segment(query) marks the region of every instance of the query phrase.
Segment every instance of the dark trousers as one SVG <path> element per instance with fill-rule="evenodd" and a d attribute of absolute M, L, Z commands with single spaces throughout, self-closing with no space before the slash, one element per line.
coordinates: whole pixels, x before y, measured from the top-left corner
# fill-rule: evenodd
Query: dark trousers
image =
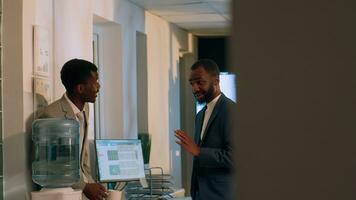
<path fill-rule="evenodd" d="M 195 193 L 195 196 L 193 200 L 201 200 L 200 197 L 199 192 L 197 190 Z"/>

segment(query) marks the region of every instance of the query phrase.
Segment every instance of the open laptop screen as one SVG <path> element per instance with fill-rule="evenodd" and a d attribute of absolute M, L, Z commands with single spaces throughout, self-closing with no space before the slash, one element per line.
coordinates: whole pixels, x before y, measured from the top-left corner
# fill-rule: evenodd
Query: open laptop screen
<path fill-rule="evenodd" d="M 114 182 L 121 181 L 138 180 L 145 177 L 144 167 L 144 163 L 142 153 L 141 141 L 132 139 L 132 140 L 106 139 L 100 140 L 95 141 L 97 159 L 99 175 L 99 182 Z"/>

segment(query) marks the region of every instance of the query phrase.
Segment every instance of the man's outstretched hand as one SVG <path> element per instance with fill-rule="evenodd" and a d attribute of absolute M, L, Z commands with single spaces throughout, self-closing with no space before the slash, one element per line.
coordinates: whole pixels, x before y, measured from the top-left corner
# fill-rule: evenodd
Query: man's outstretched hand
<path fill-rule="evenodd" d="M 175 136 L 178 140 L 175 142 L 180 145 L 181 145 L 182 148 L 186 150 L 186 151 L 194 156 L 198 156 L 200 153 L 200 149 L 198 145 L 196 144 L 195 143 L 193 139 L 187 135 L 188 134 L 181 130 L 175 130 Z"/>
<path fill-rule="evenodd" d="M 83 192 L 88 199 L 93 200 L 104 200 L 102 199 L 108 197 L 108 192 L 105 187 L 98 183 L 87 183 L 83 191 Z"/>

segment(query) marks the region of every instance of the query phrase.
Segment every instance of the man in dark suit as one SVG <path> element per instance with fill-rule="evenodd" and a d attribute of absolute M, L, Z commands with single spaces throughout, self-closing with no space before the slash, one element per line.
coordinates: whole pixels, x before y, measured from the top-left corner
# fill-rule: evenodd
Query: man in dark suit
<path fill-rule="evenodd" d="M 72 186 L 73 189 L 79 189 L 83 190 L 83 199 L 98 200 L 108 196 L 108 191 L 100 184 L 95 182 L 91 175 L 91 170 L 90 166 L 88 140 L 87 133 L 88 135 L 88 125 L 89 109 L 88 102 L 94 103 L 96 99 L 100 86 L 98 82 L 98 75 L 97 68 L 93 63 L 80 59 L 72 59 L 64 64 L 61 71 L 61 80 L 66 89 L 66 93 L 58 100 L 47 106 L 40 115 L 40 118 L 58 118 L 73 119 L 78 121 L 80 125 L 80 145 L 81 149 L 80 154 L 80 181 Z"/>
<path fill-rule="evenodd" d="M 206 106 L 197 114 L 195 122 L 195 136 L 194 140 L 189 137 L 188 134 L 181 130 L 176 130 L 175 135 L 178 139 L 177 143 L 181 145 L 181 147 L 194 156 L 193 163 L 193 169 L 191 181 L 191 195 L 194 200 L 232 200 L 232 172 L 233 164 L 232 159 L 231 128 L 232 122 L 231 112 L 234 108 L 236 104 L 222 93 L 221 94 L 219 83 L 219 69 L 215 61 L 204 59 L 198 61 L 192 65 L 191 70 L 190 79 L 189 79 L 193 93 L 197 101 L 201 103 L 206 103 Z"/>

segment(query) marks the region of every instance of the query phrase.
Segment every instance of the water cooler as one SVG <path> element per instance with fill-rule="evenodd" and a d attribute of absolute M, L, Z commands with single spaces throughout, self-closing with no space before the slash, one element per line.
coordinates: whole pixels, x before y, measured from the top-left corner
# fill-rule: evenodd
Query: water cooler
<path fill-rule="evenodd" d="M 32 126 L 32 136 L 34 156 L 32 164 L 32 180 L 43 188 L 39 191 L 31 192 L 32 200 L 82 200 L 82 190 L 72 190 L 71 185 L 79 181 L 80 177 L 80 169 L 79 156 L 80 152 L 79 145 L 79 123 L 74 120 L 51 118 L 49 119 L 41 119 L 35 120 Z"/>

